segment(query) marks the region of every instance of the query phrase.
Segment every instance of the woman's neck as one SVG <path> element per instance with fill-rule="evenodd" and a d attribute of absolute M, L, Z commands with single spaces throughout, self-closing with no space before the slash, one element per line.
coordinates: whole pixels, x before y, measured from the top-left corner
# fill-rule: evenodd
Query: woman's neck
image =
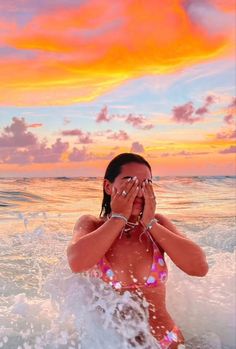
<path fill-rule="evenodd" d="M 141 218 L 141 214 L 137 214 L 139 215 L 132 215 L 129 217 L 128 222 L 135 223 L 139 222 L 139 221 Z"/>

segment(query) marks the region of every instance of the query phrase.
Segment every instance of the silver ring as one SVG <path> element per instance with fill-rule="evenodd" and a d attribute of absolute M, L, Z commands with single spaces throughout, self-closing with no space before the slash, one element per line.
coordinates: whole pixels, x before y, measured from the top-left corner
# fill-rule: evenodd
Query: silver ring
<path fill-rule="evenodd" d="M 127 194 L 127 193 L 124 189 L 121 194 L 121 195 L 125 197 Z"/>

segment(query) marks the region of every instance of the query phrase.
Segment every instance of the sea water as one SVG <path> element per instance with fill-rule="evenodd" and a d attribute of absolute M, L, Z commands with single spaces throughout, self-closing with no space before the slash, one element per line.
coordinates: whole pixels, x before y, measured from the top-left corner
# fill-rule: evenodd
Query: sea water
<path fill-rule="evenodd" d="M 149 333 L 147 305 L 142 298 L 135 298 L 130 292 L 126 292 L 121 296 L 102 281 L 86 273 L 73 274 L 68 267 L 66 256 L 66 248 L 71 237 L 75 222 L 82 214 L 91 214 L 98 216 L 101 208 L 102 178 L 0 178 L 0 348 L 15 349 L 92 349 L 159 348 L 158 344 Z M 168 177 L 154 178 L 153 184 L 157 200 L 157 212 L 167 215 L 179 229 L 191 239 L 202 247 L 206 254 L 209 265 L 209 271 L 206 277 L 193 277 L 181 272 L 166 255 L 169 272 L 169 278 L 167 284 L 167 308 L 184 335 L 190 349 L 236 349 L 235 338 L 235 212 L 235 177 L 219 177 Z M 144 339 L 143 343 L 134 340 L 141 332 Z"/>

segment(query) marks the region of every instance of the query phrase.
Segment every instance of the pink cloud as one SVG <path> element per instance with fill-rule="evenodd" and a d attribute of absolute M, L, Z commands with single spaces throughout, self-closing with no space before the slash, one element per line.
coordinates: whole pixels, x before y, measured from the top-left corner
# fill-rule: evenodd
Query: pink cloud
<path fill-rule="evenodd" d="M 236 97 L 233 97 L 232 101 L 227 107 L 228 113 L 229 114 L 224 117 L 224 122 L 226 122 L 228 124 L 234 124 L 235 122 L 234 117 L 236 114 Z"/>
<path fill-rule="evenodd" d="M 1 150 L 0 164 L 1 163 L 7 163 L 12 164 L 16 163 L 20 165 L 22 165 L 33 162 L 32 161 L 32 157 L 30 154 L 28 149 L 24 150 L 18 149 L 14 149 L 14 151 L 13 152 L 11 147 L 11 149 L 7 148 Z"/>
<path fill-rule="evenodd" d="M 61 138 L 58 138 L 55 143 L 50 146 L 48 146 L 44 143 L 42 143 L 35 147 L 29 149 L 29 154 L 30 154 L 32 158 L 32 162 L 37 163 L 51 163 L 59 162 L 61 159 L 61 155 L 66 151 L 69 149 L 69 143 L 67 142 L 63 142 L 62 143 Z"/>
<path fill-rule="evenodd" d="M 206 97 L 205 102 L 203 106 L 198 108 L 195 112 L 197 115 L 203 115 L 207 113 L 208 111 L 209 113 L 208 107 L 215 102 L 215 97 L 210 95 Z"/>
<path fill-rule="evenodd" d="M 82 149 L 78 149 L 75 147 L 74 147 L 72 152 L 69 156 L 69 160 L 72 161 L 76 161 L 80 162 L 88 160 L 92 159 L 91 158 L 91 154 L 88 154 L 86 149 L 84 146 Z"/>
<path fill-rule="evenodd" d="M 137 115 L 129 114 L 125 119 L 125 121 L 135 127 L 148 130 L 154 127 L 154 125 L 150 124 L 146 124 L 146 118 L 145 118 L 141 115 Z"/>
<path fill-rule="evenodd" d="M 234 124 L 235 121 L 233 115 L 231 114 L 227 115 L 224 117 L 224 122 L 230 125 L 233 124 Z"/>
<path fill-rule="evenodd" d="M 86 144 L 93 143 L 93 139 L 91 138 L 90 133 L 84 133 L 82 130 L 78 129 L 73 129 L 75 130 L 70 130 L 62 131 L 61 135 L 62 134 L 64 136 L 78 136 L 78 142 L 76 143 L 82 144 Z"/>
<path fill-rule="evenodd" d="M 61 157 L 64 152 L 68 150 L 69 146 L 69 143 L 62 142 L 60 138 L 58 138 L 55 143 L 50 146 L 47 146 L 46 143 L 39 143 L 32 145 L 26 149 L 23 150 L 19 149 L 15 149 L 14 152 L 9 148 L 2 156 L 2 161 L 6 163 L 16 163 L 20 164 L 31 163 L 53 163 L 61 161 Z"/>
<path fill-rule="evenodd" d="M 117 119 L 125 122 L 132 125 L 134 127 L 145 130 L 148 130 L 154 127 L 155 126 L 151 124 L 147 124 L 147 120 L 144 116 L 140 115 L 136 115 L 129 113 L 131 114 L 125 115 L 115 114 L 109 115 L 107 106 L 105 106 L 99 113 L 97 116 L 96 121 L 97 122 L 109 122 L 113 119 Z"/>
<path fill-rule="evenodd" d="M 0 137 L 0 147 L 2 147 L 1 156 L 1 161 L 7 163 L 16 163 L 20 164 L 33 163 L 45 163 L 52 162 L 52 163 L 60 161 L 63 153 L 69 149 L 69 143 L 61 141 L 61 138 L 59 138 L 50 146 L 46 145 L 46 141 L 41 142 L 33 133 L 27 131 L 27 127 L 37 127 L 42 124 L 27 124 L 24 118 L 13 117 L 11 125 L 4 128 L 4 130 Z"/>
<path fill-rule="evenodd" d="M 229 104 L 229 108 L 236 108 L 236 97 L 233 97 L 233 99 L 230 105 Z"/>
<path fill-rule="evenodd" d="M 203 107 L 198 108 L 195 113 L 198 115 L 203 115 L 207 113 L 208 112 L 208 108 L 205 106 L 201 106 Z"/>
<path fill-rule="evenodd" d="M 184 105 L 175 107 L 172 109 L 173 113 L 173 115 L 172 120 L 178 123 L 187 123 L 192 124 L 200 121 L 204 118 L 200 117 L 194 117 L 194 110 L 193 103 L 191 102 L 189 102 L 185 104 Z"/>
<path fill-rule="evenodd" d="M 3 132 L 0 136 L 0 147 L 22 147 L 35 145 L 37 143 L 37 139 L 35 135 L 34 136 L 31 132 L 27 132 L 27 128 L 28 126 L 26 123 L 24 118 L 21 118 L 13 117 L 13 121 L 11 125 L 6 127 L 5 127 Z"/>
<path fill-rule="evenodd" d="M 79 129 L 75 129 L 73 130 L 68 130 L 62 131 L 62 135 L 65 136 L 81 136 L 83 135 L 83 131 Z"/>
<path fill-rule="evenodd" d="M 139 115 L 138 116 L 131 114 L 129 114 L 126 119 L 126 122 L 131 124 L 135 127 L 142 125 L 142 124 L 144 121 L 144 120 L 143 116 Z"/>
<path fill-rule="evenodd" d="M 109 116 L 108 111 L 108 109 L 106 105 L 105 107 L 103 107 L 101 111 L 99 113 L 96 118 L 96 122 L 98 123 L 103 122 L 109 122 L 112 118 L 113 117 Z"/>
<path fill-rule="evenodd" d="M 222 154 L 236 153 L 236 146 L 230 146 L 230 147 L 225 149 L 221 151 L 218 152 Z"/>
<path fill-rule="evenodd" d="M 205 101 L 203 105 L 195 110 L 195 109 L 192 102 L 189 102 L 181 106 L 177 106 L 172 109 L 173 114 L 172 119 L 174 121 L 180 123 L 187 123 L 192 124 L 199 121 L 203 120 L 203 115 L 209 112 L 209 111 L 208 107 L 214 103 L 215 103 L 215 97 L 210 95 L 205 98 Z"/>
<path fill-rule="evenodd" d="M 210 95 L 206 97 L 206 102 L 204 103 L 208 106 L 214 103 L 215 103 L 216 99 L 215 100 L 215 96 Z"/>
<path fill-rule="evenodd" d="M 226 131 L 218 132 L 216 135 L 216 139 L 229 139 L 236 138 L 236 130 L 230 130 Z"/>
<path fill-rule="evenodd" d="M 148 130 L 153 128 L 155 126 L 152 124 L 147 124 L 141 127 L 143 130 Z"/>
<path fill-rule="evenodd" d="M 123 130 L 119 130 L 119 132 L 115 132 L 106 138 L 111 139 L 124 141 L 129 139 L 129 138 L 128 134 L 124 131 Z"/>
<path fill-rule="evenodd" d="M 142 144 L 138 142 L 133 142 L 131 148 L 131 152 L 138 153 L 142 153 L 144 152 L 144 148 Z"/>
<path fill-rule="evenodd" d="M 84 134 L 79 137 L 79 141 L 76 143 L 84 144 L 88 144 L 93 143 L 93 139 L 91 138 L 90 133 L 86 133 L 88 134 Z"/>

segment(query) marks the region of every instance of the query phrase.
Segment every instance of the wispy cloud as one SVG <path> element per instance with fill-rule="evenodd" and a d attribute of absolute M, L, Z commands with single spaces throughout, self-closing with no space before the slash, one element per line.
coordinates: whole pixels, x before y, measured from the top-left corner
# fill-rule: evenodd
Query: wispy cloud
<path fill-rule="evenodd" d="M 148 130 L 154 127 L 154 125 L 148 122 L 147 118 L 142 115 L 137 115 L 130 113 L 128 115 L 124 114 L 109 114 L 107 105 L 101 109 L 96 118 L 96 122 L 98 123 L 103 122 L 109 122 L 112 120 L 116 120 L 123 121 L 127 123 L 132 125 L 134 127 L 139 129 Z"/>
<path fill-rule="evenodd" d="M 19 1 L 11 2 L 15 10 L 4 20 L 0 20 L 1 33 L 0 37 L 2 48 L 7 53 L 0 59 L 0 68 L 3 73 L 1 77 L 0 100 L 0 105 L 44 105 L 67 104 L 90 101 L 119 86 L 127 80 L 150 74 L 169 74 L 205 61 L 226 55 L 230 55 L 230 49 L 234 46 L 231 33 L 234 29 L 228 20 L 232 16 L 224 9 L 231 9 L 230 1 L 224 2 L 209 0 L 208 7 L 221 9 L 226 12 L 217 13 L 212 10 L 212 17 L 210 29 L 204 21 L 196 21 L 193 15 L 199 6 L 197 1 L 191 1 L 191 6 L 184 5 L 182 0 L 171 0 L 129 1 L 117 2 L 94 0 L 80 2 L 68 1 L 68 5 L 62 7 L 62 0 L 57 5 L 48 5 L 43 1 L 44 6 L 40 7 L 33 2 L 28 1 L 26 7 L 25 2 Z M 28 12 L 19 21 L 18 12 L 28 6 Z M 222 21 L 228 25 L 219 26 Z"/>
<path fill-rule="evenodd" d="M 64 125 L 66 125 L 70 123 L 71 121 L 68 117 L 64 117 L 63 122 Z"/>
<path fill-rule="evenodd" d="M 147 130 L 151 129 L 155 126 L 153 124 L 147 123 L 147 122 L 146 118 L 141 115 L 136 115 L 130 114 L 125 118 L 125 122 L 126 122 L 137 128 Z"/>

